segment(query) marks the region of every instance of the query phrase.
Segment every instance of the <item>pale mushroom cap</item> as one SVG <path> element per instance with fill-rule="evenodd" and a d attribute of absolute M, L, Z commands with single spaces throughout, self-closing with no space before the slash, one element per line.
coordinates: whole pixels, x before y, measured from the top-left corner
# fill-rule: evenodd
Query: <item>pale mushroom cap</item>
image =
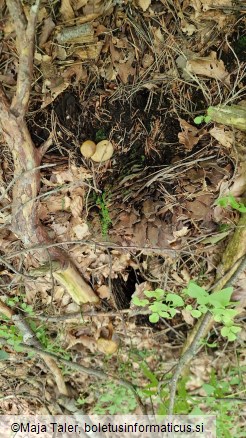
<path fill-rule="evenodd" d="M 95 142 L 94 142 L 90 140 L 87 140 L 83 142 L 80 148 L 81 153 L 85 158 L 89 158 L 92 157 L 96 150 L 96 146 Z"/>
<path fill-rule="evenodd" d="M 113 146 L 111 142 L 107 140 L 102 140 L 96 145 L 96 149 L 95 153 L 91 156 L 91 159 L 96 162 L 103 162 L 110 159 L 112 157 L 114 150 Z"/>
<path fill-rule="evenodd" d="M 99 351 L 103 352 L 104 354 L 109 355 L 114 353 L 118 350 L 119 346 L 119 343 L 111 339 L 112 340 L 101 338 L 100 337 L 97 341 L 97 346 Z"/>

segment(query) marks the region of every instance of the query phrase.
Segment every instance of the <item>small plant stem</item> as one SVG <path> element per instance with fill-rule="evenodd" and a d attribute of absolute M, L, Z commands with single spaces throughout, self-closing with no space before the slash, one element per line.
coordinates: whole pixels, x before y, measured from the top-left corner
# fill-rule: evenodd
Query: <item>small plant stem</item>
<path fill-rule="evenodd" d="M 0 312 L 2 313 L 10 319 L 23 336 L 23 340 L 27 343 L 25 345 L 24 343 L 20 345 L 25 349 L 24 347 L 27 347 L 27 345 L 32 345 L 36 348 L 41 349 L 42 345 L 29 325 L 25 318 L 21 312 L 16 312 L 0 300 Z M 45 362 L 48 367 L 52 373 L 56 382 L 59 392 L 64 395 L 68 396 L 68 391 L 65 383 L 63 377 L 62 373 L 55 360 L 51 357 L 46 358 Z M 0 341 L 1 344 L 7 345 L 8 343 L 6 339 L 4 339 L 5 342 Z"/>
<path fill-rule="evenodd" d="M 168 413 L 169 415 L 173 415 L 174 408 L 175 398 L 178 380 L 181 374 L 184 369 L 195 355 L 196 354 L 200 344 L 200 342 L 205 335 L 209 329 L 213 320 L 213 315 L 208 311 L 197 323 L 195 329 L 192 333 L 193 337 L 189 345 L 186 344 L 184 348 L 184 352 L 179 360 L 169 384 L 170 386 L 170 393 Z M 226 282 L 223 286 L 225 288 L 230 286 L 232 282 L 234 282 L 245 268 L 246 264 L 246 254 L 241 259 L 239 264 L 235 270 L 232 275 Z"/>
<path fill-rule="evenodd" d="M 177 365 L 174 373 L 170 382 L 170 395 L 168 412 L 169 416 L 173 414 L 175 399 L 176 391 L 178 380 L 184 368 L 190 361 L 195 355 L 200 344 L 200 340 L 202 339 L 207 328 L 213 318 L 212 313 L 208 312 L 201 318 L 199 327 L 197 327 L 197 331 L 195 336 L 192 342 L 189 347 L 181 357 Z"/>
<path fill-rule="evenodd" d="M 97 370 L 93 368 L 83 366 L 72 361 L 67 360 L 55 354 L 46 351 L 40 348 L 39 348 L 21 343 L 19 345 L 24 351 L 35 353 L 39 355 L 46 361 L 51 359 L 54 361 L 59 362 L 64 365 L 76 371 L 102 379 L 105 381 L 112 380 L 119 384 L 123 386 L 132 392 L 143 414 L 147 416 L 147 408 L 142 401 L 137 392 L 137 388 L 133 384 L 126 380 L 117 377 L 110 374 L 107 374 L 100 370 Z M 0 338 L 0 344 L 4 345 L 8 345 L 7 339 Z"/>

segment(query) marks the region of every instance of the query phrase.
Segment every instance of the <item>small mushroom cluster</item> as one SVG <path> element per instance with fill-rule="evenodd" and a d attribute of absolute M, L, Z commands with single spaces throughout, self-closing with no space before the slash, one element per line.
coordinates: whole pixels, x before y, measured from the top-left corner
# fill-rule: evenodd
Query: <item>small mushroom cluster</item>
<path fill-rule="evenodd" d="M 93 160 L 95 162 L 103 162 L 109 160 L 112 156 L 114 151 L 113 146 L 111 142 L 107 140 L 103 140 L 96 144 L 96 143 L 90 140 L 85 140 L 82 144 L 80 148 L 81 153 L 85 158 L 89 158 Z"/>

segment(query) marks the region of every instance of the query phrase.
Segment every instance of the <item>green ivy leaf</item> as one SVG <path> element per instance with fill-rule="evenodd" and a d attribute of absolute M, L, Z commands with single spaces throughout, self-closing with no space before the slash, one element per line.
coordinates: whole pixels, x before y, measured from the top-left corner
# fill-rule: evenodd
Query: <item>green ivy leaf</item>
<path fill-rule="evenodd" d="M 207 306 L 203 305 L 199 305 L 198 308 L 199 312 L 200 310 L 202 314 L 204 314 L 209 310 Z"/>
<path fill-rule="evenodd" d="M 191 310 L 192 312 L 193 308 L 191 305 L 187 305 L 186 308 L 186 310 L 190 312 Z"/>
<path fill-rule="evenodd" d="M 215 204 L 216 204 L 224 208 L 228 206 L 229 205 L 234 209 L 242 213 L 245 213 L 246 211 L 246 207 L 243 203 L 239 202 L 238 203 L 233 195 L 227 195 L 229 196 L 222 197 L 217 200 L 216 200 Z"/>

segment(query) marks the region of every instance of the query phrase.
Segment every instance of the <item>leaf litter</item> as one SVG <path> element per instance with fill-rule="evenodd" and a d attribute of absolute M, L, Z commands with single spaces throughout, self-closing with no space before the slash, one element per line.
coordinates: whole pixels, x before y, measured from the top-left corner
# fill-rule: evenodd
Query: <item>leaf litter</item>
<path fill-rule="evenodd" d="M 199 278 L 201 268 L 207 277 L 203 281 L 209 285 L 213 282 L 218 257 L 224 246 L 224 241 L 216 242 L 219 224 L 236 223 L 237 215 L 231 212 L 223 212 L 213 205 L 219 195 L 231 191 L 240 197 L 240 169 L 234 174 L 234 165 L 229 155 L 234 141 L 234 132 L 222 125 L 195 127 L 193 119 L 218 96 L 229 97 L 233 85 L 239 94 L 245 84 L 243 75 L 235 76 L 236 59 L 231 64 L 226 59 L 232 47 L 221 42 L 226 31 L 233 33 L 236 17 L 230 1 L 213 3 L 209 1 L 174 2 L 177 12 L 165 1 L 138 0 L 131 2 L 76 0 L 63 0 L 53 11 L 48 2 L 42 0 L 38 23 L 39 48 L 35 51 L 34 90 L 28 115 L 32 138 L 39 146 L 52 132 L 53 144 L 43 161 L 43 165 L 52 163 L 54 167 L 41 169 L 40 218 L 49 229 L 50 236 L 65 247 L 84 277 L 103 300 L 97 311 L 118 311 L 115 294 L 128 295 L 126 307 L 130 307 L 131 295 L 162 284 L 169 290 L 179 290 L 191 279 Z M 76 357 L 79 363 L 90 366 L 96 356 L 96 365 L 103 368 L 111 332 L 117 338 L 117 356 L 114 352 L 108 361 L 108 369 L 113 372 L 120 369 L 119 364 L 128 361 L 132 351 L 149 352 L 147 360 L 151 368 L 163 373 L 177 356 L 175 348 L 182 346 L 179 337 L 172 337 L 172 330 L 160 322 L 156 327 L 147 323 L 147 316 L 140 325 L 138 317 L 125 317 L 85 316 L 79 324 L 76 319 L 54 327 L 48 321 L 45 325 L 48 334 L 54 334 L 59 347 Z M 58 316 L 80 310 L 63 288 L 55 283 L 50 273 L 35 280 L 16 276 L 1 269 L 2 299 L 21 295 L 25 287 L 24 302 L 33 306 L 35 312 Z M 45 411 L 45 399 L 50 407 L 54 401 L 52 379 L 45 375 L 45 367 L 33 359 L 26 361 L 21 355 L 19 359 L 29 365 L 25 371 L 16 365 L 17 377 L 24 380 L 31 374 L 33 382 L 24 382 L 31 397 L 23 400 L 19 408 L 16 400 L 0 402 L 2 411 L 10 413 Z M 8 229 L 11 211 L 11 190 L 4 192 L 11 178 L 12 164 L 7 154 L 1 157 L 1 193 L 5 193 L 1 201 L 1 224 L 7 225 L 0 230 L 1 255 L 11 261 L 14 267 L 25 272 L 40 265 L 32 253 L 22 253 L 19 243 Z M 18 71 L 13 35 L 14 27 L 5 15 L 2 26 L 1 54 L 3 65 L 0 78 L 4 86 L 11 91 Z M 115 154 L 109 162 L 96 164 L 80 155 L 79 148 L 85 139 L 96 141 L 108 139 L 115 145 Z M 212 353 L 195 359 L 190 386 L 192 390 L 199 389 L 208 378 L 208 365 L 215 358 Z M 180 334 L 195 322 L 183 311 L 174 324 Z M 74 398 L 81 396 L 81 375 L 68 376 L 74 387 Z M 6 396 L 13 393 L 13 383 L 5 381 L 2 392 Z M 106 235 L 102 236 L 102 225 L 107 211 L 110 219 Z M 87 408 L 92 413 L 96 400 L 92 390 Z M 2 381 L 12 373 L 10 368 L 2 371 Z M 60 407 L 56 402 L 51 412 L 61 413 Z M 141 384 L 147 383 L 139 373 L 135 378 Z M 244 276 L 235 291 L 243 290 Z M 88 391 L 95 380 L 88 376 Z M 98 200 L 103 193 L 107 194 L 102 204 Z M 40 397 L 40 388 L 44 384 L 45 394 Z M 90 311 L 90 305 L 84 305 L 82 311 Z M 113 279 L 118 286 L 112 289 Z M 101 346 L 97 342 L 103 334 Z M 126 284 L 122 291 L 119 284 Z M 138 359 L 133 366 L 138 367 Z"/>

